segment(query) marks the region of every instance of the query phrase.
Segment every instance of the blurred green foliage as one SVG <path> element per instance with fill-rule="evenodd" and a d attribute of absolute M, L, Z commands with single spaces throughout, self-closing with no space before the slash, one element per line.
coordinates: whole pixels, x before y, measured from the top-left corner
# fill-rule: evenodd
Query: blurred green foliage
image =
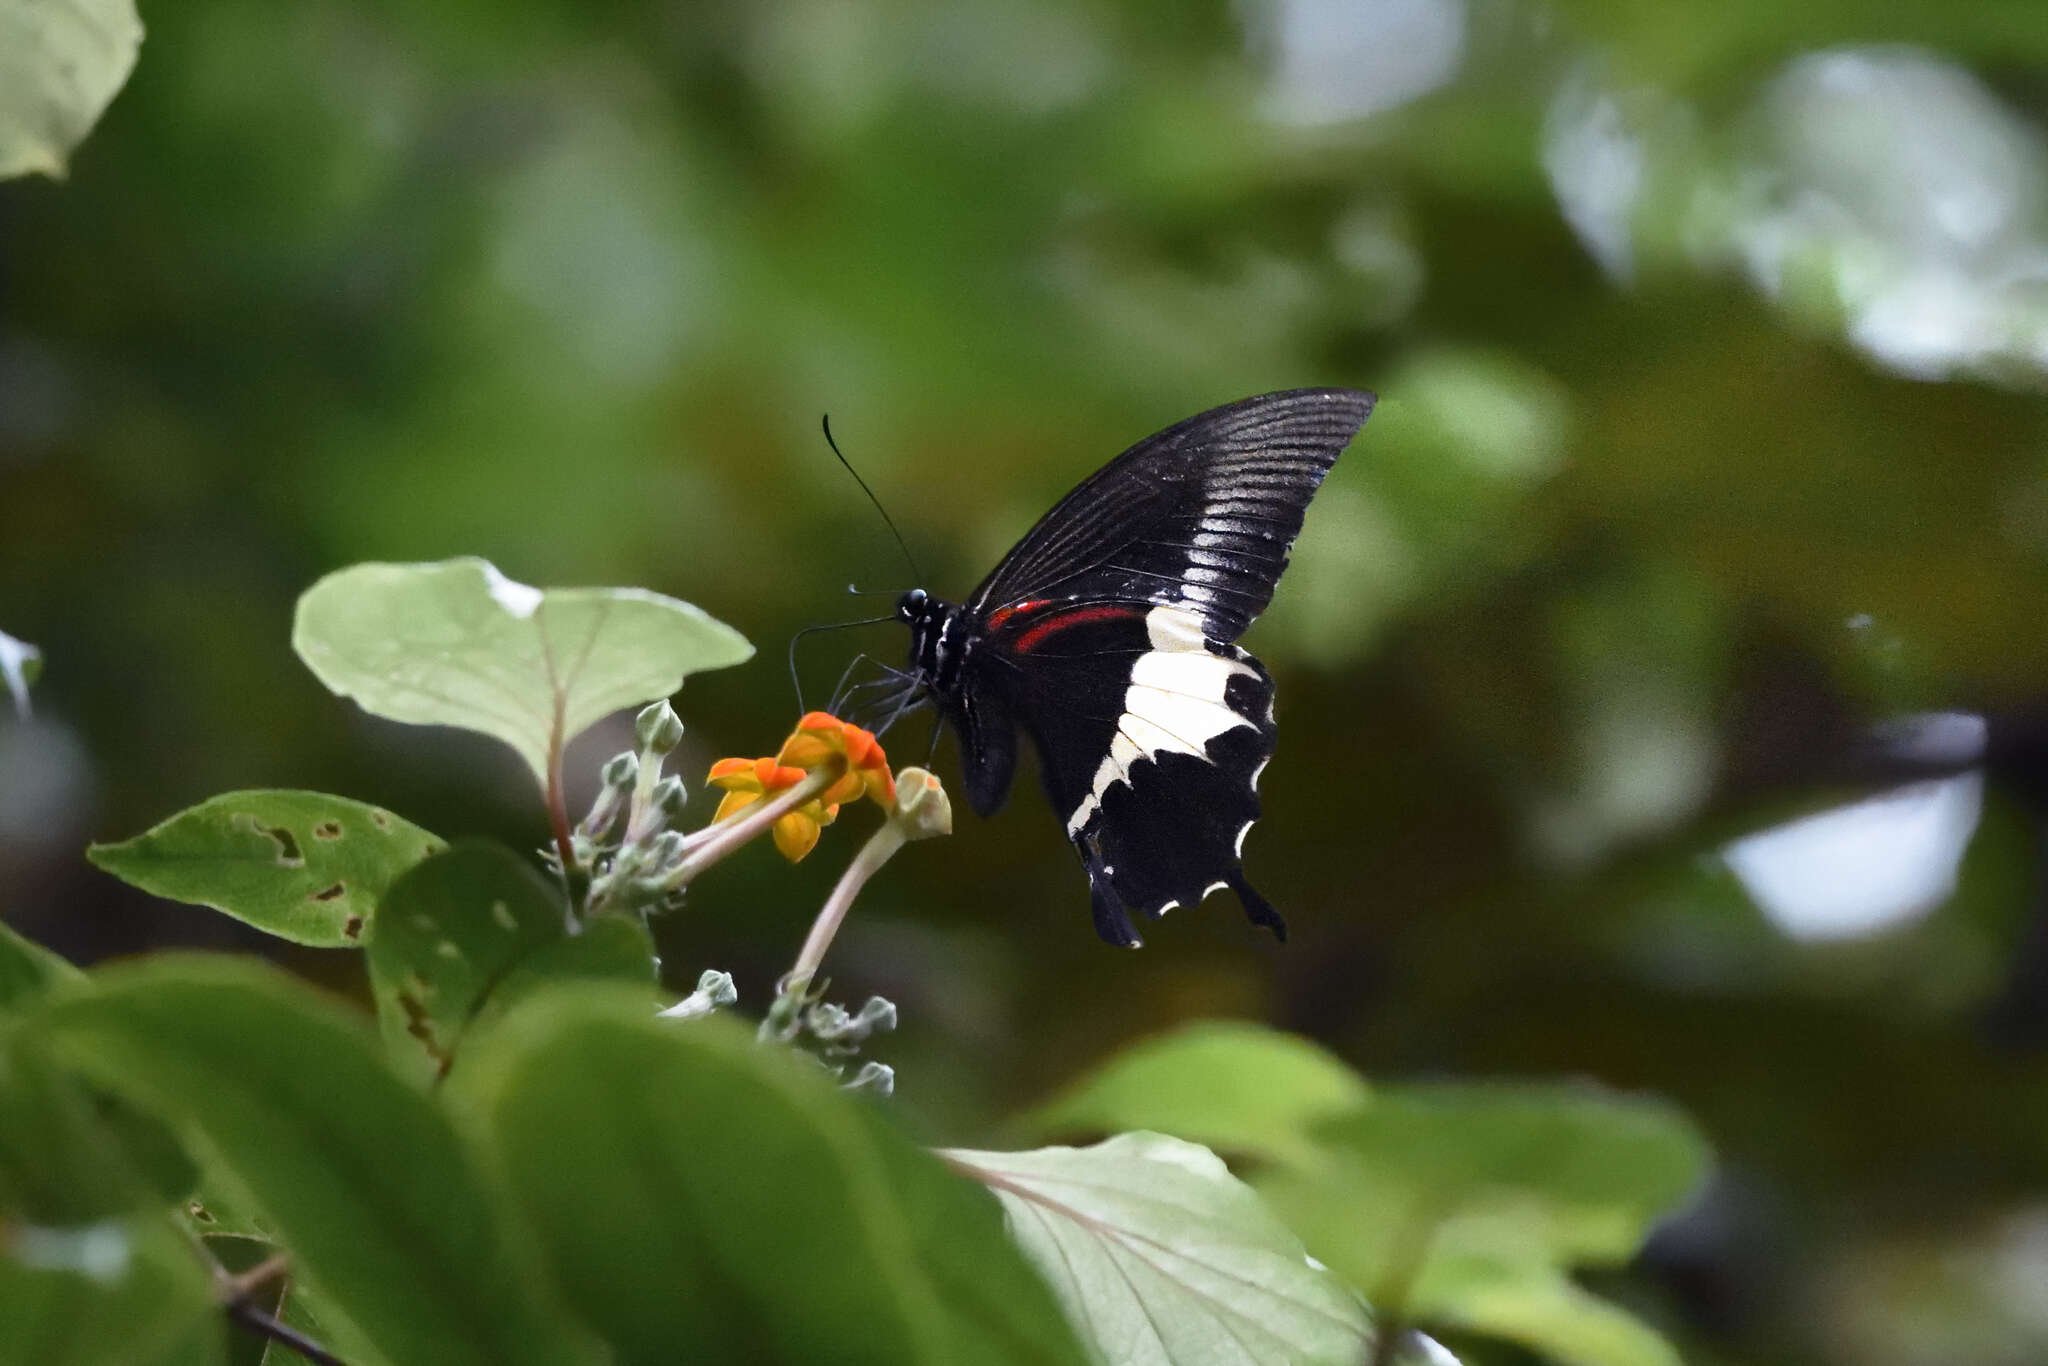
<path fill-rule="evenodd" d="M 0 184 L 0 628 L 42 647 L 35 722 L 0 722 L 0 911 L 80 960 L 175 943 L 253 944 L 223 917 L 146 901 L 84 865 L 79 852 L 225 790 L 341 791 L 454 835 L 546 838 L 529 773 L 479 740 L 406 731 L 345 712 L 281 651 L 297 593 L 346 562 L 485 554 L 526 582 L 641 584 L 697 602 L 770 648 L 799 625 L 857 615 L 839 585 L 907 587 L 883 529 L 813 435 L 823 410 L 946 594 L 962 593 L 1054 497 L 1129 441 L 1212 403 L 1295 383 L 1363 384 L 1386 401 L 1319 499 L 1274 610 L 1250 640 L 1278 677 L 1283 734 L 1248 863 L 1296 931 L 1273 952 L 1217 907 L 1175 916 L 1136 959 L 1100 950 L 1058 828 L 1032 799 L 892 863 L 835 950 L 834 975 L 900 1003 L 901 1108 L 930 1134 L 960 1140 L 1133 1036 L 1200 1015 L 1268 1018 L 1312 1034 L 1373 1077 L 1573 1074 L 1673 1097 L 1715 1139 L 1724 1174 L 1612 1289 L 1705 1362 L 2026 1363 L 2040 1358 L 2048 1063 L 1985 1032 L 2034 896 L 2033 812 L 1996 789 L 1949 903 L 1878 935 L 1801 943 L 1773 928 L 1705 851 L 1798 805 L 1807 748 L 1853 718 L 1932 706 L 2012 709 L 2043 693 L 2048 536 L 2039 274 L 2048 21 L 2033 4 L 1312 3 L 1172 6 L 1065 0 L 283 7 L 226 1 L 150 8 L 142 61 L 64 181 Z M 761 991 L 833 872 L 752 851 L 658 927 L 676 984 L 715 964 Z M 769 746 L 795 712 L 772 647 L 749 665 L 692 682 L 683 770 Z M 360 994 L 354 957 L 302 953 L 291 965 Z M 597 758 L 630 745 L 616 722 L 572 766 L 589 796 Z M 815 691 L 855 648 L 848 636 L 805 657 Z"/>

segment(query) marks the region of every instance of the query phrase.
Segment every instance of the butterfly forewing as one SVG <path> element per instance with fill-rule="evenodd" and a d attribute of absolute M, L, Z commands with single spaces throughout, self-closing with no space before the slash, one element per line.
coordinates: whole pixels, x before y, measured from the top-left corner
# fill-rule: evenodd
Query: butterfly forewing
<path fill-rule="evenodd" d="M 1301 389 L 1247 399 L 1190 418 L 1132 447 L 1066 496 L 1035 526 L 971 596 L 968 606 L 985 613 L 1034 598 L 1107 598 L 1193 608 L 1202 616 L 1207 635 L 1233 642 L 1268 603 L 1310 499 L 1340 452 L 1369 417 L 1374 400 L 1368 393 L 1339 389 Z"/>
<path fill-rule="evenodd" d="M 1235 889 L 1252 919 L 1283 933 L 1280 917 L 1245 881 L 1238 856 L 1259 808 L 1255 784 L 1274 747 L 1271 681 L 1261 664 L 1234 642 L 1269 601 L 1316 487 L 1371 413 L 1371 394 L 1314 388 L 1255 397 L 1199 415 L 1132 447 L 1068 495 L 1032 529 L 965 604 L 919 623 L 912 656 L 951 633 L 963 642 L 960 669 L 933 689 L 962 742 L 970 801 L 985 814 L 1000 804 L 1014 767 L 1010 726 L 1021 726 L 1039 751 L 1045 788 L 1089 875 L 1097 932 L 1112 943 L 1136 945 L 1130 912 L 1154 916 L 1225 886 Z"/>

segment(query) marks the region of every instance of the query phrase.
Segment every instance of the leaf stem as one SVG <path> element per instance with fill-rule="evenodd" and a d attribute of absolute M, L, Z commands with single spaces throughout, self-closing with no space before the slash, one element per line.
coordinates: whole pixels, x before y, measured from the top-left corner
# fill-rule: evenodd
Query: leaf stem
<path fill-rule="evenodd" d="M 578 875 L 570 824 L 567 812 L 563 776 L 564 752 L 565 747 L 563 703 L 558 691 L 548 746 L 546 797 L 549 818 L 565 890 L 569 897 L 572 923 L 581 908 L 577 904 L 581 899 L 577 893 Z"/>

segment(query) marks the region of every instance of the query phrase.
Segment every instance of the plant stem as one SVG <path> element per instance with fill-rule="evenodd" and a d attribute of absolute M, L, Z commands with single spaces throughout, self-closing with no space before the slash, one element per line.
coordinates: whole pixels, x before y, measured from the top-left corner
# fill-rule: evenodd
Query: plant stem
<path fill-rule="evenodd" d="M 259 1335 L 289 1348 L 317 1366 L 348 1366 L 345 1362 L 319 1344 L 272 1315 L 258 1308 L 246 1298 L 236 1298 L 228 1301 L 223 1308 L 231 1321 Z"/>
<path fill-rule="evenodd" d="M 192 1238 L 194 1251 L 208 1265 L 218 1289 L 222 1310 L 232 1323 L 289 1348 L 316 1366 L 346 1366 L 345 1362 L 316 1342 L 256 1304 L 253 1295 L 261 1287 L 285 1274 L 290 1266 L 290 1254 L 280 1251 L 241 1273 L 228 1273 L 201 1238 Z"/>
<path fill-rule="evenodd" d="M 795 964 L 783 980 L 785 990 L 801 991 L 815 975 L 855 898 L 864 885 L 906 842 L 906 836 L 893 820 L 874 832 L 841 876 L 815 920 Z"/>
<path fill-rule="evenodd" d="M 571 902 L 576 899 L 573 893 L 576 868 L 570 824 L 568 819 L 563 779 L 564 723 L 561 700 L 558 695 L 548 749 L 546 798 L 550 822 L 565 888 L 571 889 Z M 572 903 L 572 917 L 577 909 Z"/>
<path fill-rule="evenodd" d="M 676 888 L 684 887 L 701 872 L 768 829 L 778 819 L 821 794 L 841 776 L 827 768 L 821 768 L 797 784 L 763 800 L 755 802 L 727 821 L 712 825 L 699 833 L 698 842 L 667 877 L 667 883 Z"/>

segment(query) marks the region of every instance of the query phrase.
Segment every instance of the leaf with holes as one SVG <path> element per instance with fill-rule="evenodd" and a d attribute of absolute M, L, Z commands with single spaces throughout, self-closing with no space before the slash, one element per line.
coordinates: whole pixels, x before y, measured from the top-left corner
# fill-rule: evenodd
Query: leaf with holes
<path fill-rule="evenodd" d="M 1682 1115 L 1662 1102 L 1587 1088 L 1460 1084 L 1380 1088 L 1365 1110 L 1315 1127 L 1324 1156 L 1319 1165 L 1262 1172 L 1256 1186 L 1320 1256 L 1385 1310 L 1412 1321 L 1498 1336 L 1586 1366 L 1675 1366 L 1677 1354 L 1654 1330 L 1571 1280 L 1574 1266 L 1618 1266 L 1636 1253 L 1654 1220 L 1681 1204 L 1705 1176 L 1709 1149 Z"/>
<path fill-rule="evenodd" d="M 446 847 L 438 837 L 379 808 L 340 797 L 304 791 L 260 790 L 224 794 L 192 807 L 129 841 L 91 846 L 86 853 L 95 865 L 154 895 L 214 908 L 281 938 L 316 947 L 360 947 L 381 897 L 400 873 Z"/>
<path fill-rule="evenodd" d="M 691 604 L 643 590 L 626 588 L 538 589 L 509 580 L 485 560 L 467 558 L 429 564 L 362 564 L 327 575 L 299 598 L 292 642 L 301 659 L 332 692 L 355 699 L 366 711 L 405 723 L 450 725 L 494 736 L 515 748 L 545 787 L 550 758 L 585 728 L 614 711 L 671 695 L 691 673 L 738 664 L 753 654 L 745 638 Z"/>
<path fill-rule="evenodd" d="M 53 999 L 34 1024 L 67 1064 L 138 1106 L 165 1117 L 204 1160 L 208 1175 L 258 1211 L 292 1253 L 294 1268 L 386 1361 L 454 1366 L 576 1366 L 594 1361 L 593 1344 L 557 1310 L 524 1238 L 444 1111 L 390 1068 L 373 1033 L 353 1012 L 259 961 L 212 956 L 166 955 L 94 974 L 98 990 Z"/>
<path fill-rule="evenodd" d="M 653 1017 L 644 991 L 566 983 L 529 996 L 475 1042 L 448 1082 L 453 1102 L 472 1115 L 577 1312 L 604 1334 L 621 1366 L 703 1360 L 891 1366 L 1081 1366 L 1084 1359 L 1049 1291 L 1005 1237 L 996 1202 L 911 1144 L 808 1060 L 757 1045 L 752 1034 L 715 1017 L 683 1024 Z"/>
<path fill-rule="evenodd" d="M 655 976 L 652 943 L 638 923 L 604 918 L 570 936 L 561 897 L 526 861 L 503 846 L 481 841 L 462 843 L 406 872 L 385 894 L 366 953 L 384 1034 L 396 1055 L 418 1065 L 425 1076 L 445 1075 L 460 1042 L 490 998 L 502 990 L 519 995 L 538 978 L 601 977 L 638 981 L 648 989 L 650 1014 Z"/>
<path fill-rule="evenodd" d="M 0 0 L 0 178 L 33 173 L 62 176 L 70 152 L 85 136 L 126 81 L 135 64 L 143 30 L 131 0 Z"/>
<path fill-rule="evenodd" d="M 992 1188 L 1006 1210 L 1012 1235 L 1061 1297 L 1071 1321 L 1105 1361 L 1121 1366 L 1179 1366 L 1226 1361 L 1254 1366 L 1354 1366 L 1368 1357 L 1372 1335 L 1366 1307 L 1337 1277 L 1309 1259 L 1300 1241 L 1208 1149 L 1158 1134 L 1133 1132 L 1084 1149 L 1056 1147 L 1014 1153 L 949 1150 L 940 1157 Z"/>
<path fill-rule="evenodd" d="M 1365 1081 L 1347 1065 L 1308 1040 L 1249 1023 L 1206 1021 L 1142 1042 L 1126 1049 L 1024 1119 L 1032 1132 L 1049 1136 L 1144 1129 L 1161 1132 L 1227 1151 L 1270 1157 L 1305 1157 L 1314 1154 L 1308 1131 L 1312 1123 L 1365 1106 L 1371 1093 Z"/>

